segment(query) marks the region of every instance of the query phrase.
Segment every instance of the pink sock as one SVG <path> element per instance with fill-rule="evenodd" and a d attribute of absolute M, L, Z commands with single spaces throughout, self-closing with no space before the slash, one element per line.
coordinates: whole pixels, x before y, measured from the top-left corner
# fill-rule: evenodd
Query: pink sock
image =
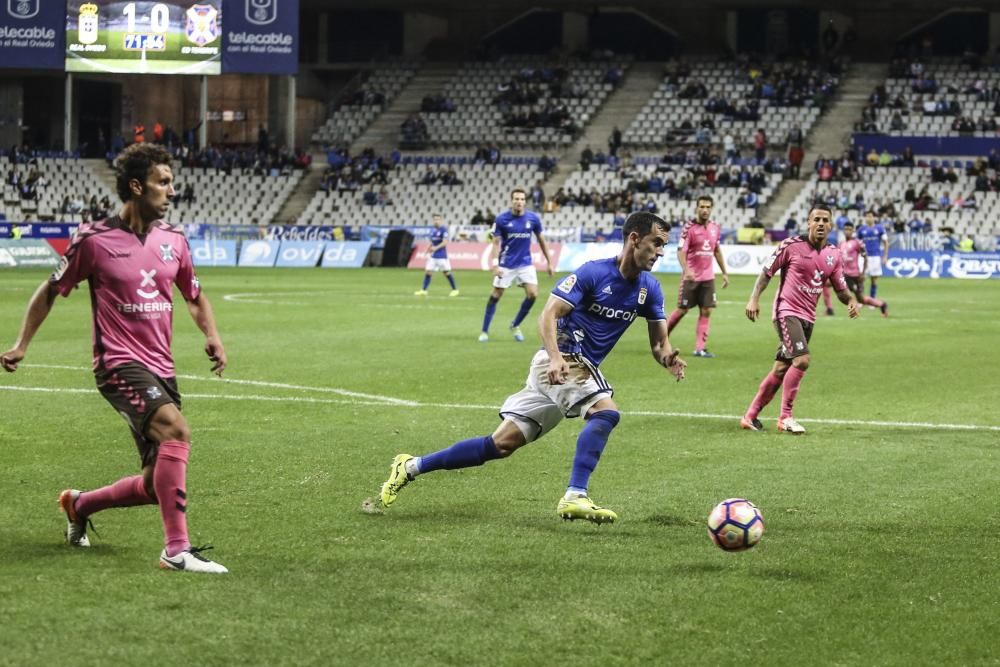
<path fill-rule="evenodd" d="M 178 441 L 165 441 L 160 443 L 153 477 L 154 489 L 157 496 L 164 528 L 166 552 L 168 556 L 173 556 L 180 552 L 190 548 L 186 523 L 186 470 L 189 454 L 189 444 Z"/>
<path fill-rule="evenodd" d="M 704 350 L 708 335 L 710 321 L 708 317 L 699 316 L 696 327 L 696 350 Z"/>
<path fill-rule="evenodd" d="M 668 318 L 668 336 L 683 317 L 684 313 L 680 309 L 672 311 Z"/>
<path fill-rule="evenodd" d="M 152 504 L 154 500 L 147 494 L 142 476 L 138 475 L 121 479 L 110 485 L 95 490 L 82 493 L 77 500 L 75 508 L 79 516 L 88 517 L 97 512 L 110 508 Z"/>
<path fill-rule="evenodd" d="M 863 296 L 862 301 L 863 305 L 867 305 L 872 306 L 877 308 L 881 308 L 885 303 L 881 300 L 877 299 L 867 296 Z"/>
<path fill-rule="evenodd" d="M 782 384 L 782 380 L 775 376 L 772 372 L 767 375 L 760 384 L 758 391 L 746 413 L 748 419 L 756 419 L 765 406 L 772 400 L 778 389 Z"/>
<path fill-rule="evenodd" d="M 792 416 L 792 409 L 794 401 L 798 392 L 801 381 L 804 376 L 805 372 L 793 366 L 786 371 L 783 387 L 782 405 L 780 415 L 781 419 Z"/>

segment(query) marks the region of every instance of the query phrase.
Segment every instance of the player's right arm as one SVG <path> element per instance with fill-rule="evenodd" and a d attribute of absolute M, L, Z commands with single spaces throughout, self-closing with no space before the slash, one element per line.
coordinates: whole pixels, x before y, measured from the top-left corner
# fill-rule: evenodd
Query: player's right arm
<path fill-rule="evenodd" d="M 694 275 L 689 269 L 687 259 L 688 233 L 688 225 L 685 225 L 678 243 L 677 255 L 678 261 L 682 271 L 682 281 L 694 281 Z"/>
<path fill-rule="evenodd" d="M 558 347 L 557 330 L 557 323 L 559 319 L 568 315 L 572 312 L 573 306 L 566 301 L 554 295 L 550 295 L 541 314 L 539 321 L 539 328 L 544 348 L 549 358 L 549 366 L 547 372 L 549 383 L 555 385 L 562 384 L 568 379 L 569 371 L 569 366 Z"/>
<path fill-rule="evenodd" d="M 498 277 L 501 275 L 502 270 L 498 263 L 498 259 L 501 245 L 501 237 L 495 234 L 492 240 L 492 244 L 490 252 L 489 265 L 491 272 Z"/>
<path fill-rule="evenodd" d="M 12 348 L 0 355 L 0 363 L 7 372 L 16 372 L 19 363 L 25 357 L 29 344 L 51 310 L 59 291 L 55 284 L 46 279 L 36 290 L 30 300 L 16 341 Z"/>
<path fill-rule="evenodd" d="M 761 295 L 769 284 L 770 280 L 776 272 L 782 268 L 787 258 L 786 250 L 788 242 L 787 240 L 782 242 L 765 265 L 756 280 L 752 290 L 750 298 L 746 306 L 745 313 L 747 318 L 754 323 L 759 315 L 759 300 Z"/>

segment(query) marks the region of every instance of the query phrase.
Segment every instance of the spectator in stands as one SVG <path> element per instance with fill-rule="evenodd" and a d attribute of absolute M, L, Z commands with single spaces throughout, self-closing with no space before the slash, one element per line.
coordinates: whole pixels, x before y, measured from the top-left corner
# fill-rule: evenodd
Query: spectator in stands
<path fill-rule="evenodd" d="M 154 122 L 153 131 L 153 140 L 155 143 L 162 144 L 164 136 L 164 127 L 161 122 L 157 120 Z"/>
<path fill-rule="evenodd" d="M 440 180 L 440 184 L 447 186 L 458 186 L 463 185 L 463 181 L 457 177 L 457 172 L 453 169 L 448 169 Z"/>
<path fill-rule="evenodd" d="M 978 206 L 978 202 L 974 191 L 967 196 L 960 200 L 956 200 L 956 204 L 963 209 L 976 209 Z"/>
<path fill-rule="evenodd" d="M 768 141 L 766 133 L 763 127 L 759 127 L 753 137 L 753 145 L 755 152 L 755 156 L 758 162 L 763 162 L 766 156 L 766 150 Z"/>
<path fill-rule="evenodd" d="M 893 160 L 892 156 L 885 147 L 882 152 L 879 156 L 878 165 L 883 167 L 887 167 L 892 165 Z"/>
<path fill-rule="evenodd" d="M 579 163 L 582 171 L 588 171 L 590 165 L 594 160 L 594 154 L 589 144 L 581 151 L 580 161 Z"/>
<path fill-rule="evenodd" d="M 879 162 L 879 155 L 878 151 L 874 148 L 872 148 L 865 158 L 868 166 L 878 166 Z"/>
<path fill-rule="evenodd" d="M 538 169 L 544 174 L 546 178 L 555 170 L 556 165 L 556 161 L 554 158 L 550 158 L 544 153 L 538 161 Z"/>
<path fill-rule="evenodd" d="M 622 144 L 622 133 L 619 127 L 615 124 L 608 140 L 609 151 L 610 155 L 617 156 L 617 152 Z"/>
<path fill-rule="evenodd" d="M 545 200 L 546 199 L 544 190 L 542 186 L 542 181 L 537 180 L 529 193 L 529 198 L 532 204 L 533 211 L 543 211 Z"/>
<path fill-rule="evenodd" d="M 967 233 L 959 243 L 956 249 L 960 252 L 967 253 L 975 252 L 977 249 L 973 236 Z"/>
<path fill-rule="evenodd" d="M 759 204 L 759 199 L 757 194 L 744 185 L 745 186 L 741 186 L 739 196 L 737 200 L 737 206 L 741 209 L 756 209 Z"/>
<path fill-rule="evenodd" d="M 904 121 L 900 113 L 897 111 L 892 114 L 890 125 L 890 131 L 902 131 L 907 129 L 907 125 Z"/>
<path fill-rule="evenodd" d="M 616 88 L 621 82 L 623 78 L 623 71 L 621 67 L 614 65 L 605 72 L 604 83 L 609 84 Z"/>
<path fill-rule="evenodd" d="M 195 198 L 194 191 L 194 187 L 192 183 L 189 182 L 185 184 L 183 191 L 183 200 L 186 205 L 192 204 Z"/>
<path fill-rule="evenodd" d="M 735 141 L 731 133 L 728 129 L 723 137 L 723 149 L 726 160 L 732 160 L 738 157 Z"/>
<path fill-rule="evenodd" d="M 784 228 L 790 237 L 796 234 L 798 230 L 798 222 L 796 218 L 792 215 L 786 220 Z"/>
<path fill-rule="evenodd" d="M 145 128 L 142 122 L 137 122 L 133 129 L 133 137 L 134 143 L 143 143 L 145 140 Z"/>
<path fill-rule="evenodd" d="M 392 206 L 394 203 L 386 187 L 383 186 L 379 191 L 376 200 L 377 205 L 383 207 L 388 206 Z"/>
<path fill-rule="evenodd" d="M 417 184 L 420 185 L 434 185 L 437 181 L 437 177 L 434 172 L 431 166 L 428 164 L 423 175 Z"/>

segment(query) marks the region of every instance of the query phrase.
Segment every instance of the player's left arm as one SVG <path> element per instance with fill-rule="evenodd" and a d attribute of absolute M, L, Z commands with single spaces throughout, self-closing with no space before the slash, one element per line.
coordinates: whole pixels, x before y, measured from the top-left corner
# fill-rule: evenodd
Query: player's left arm
<path fill-rule="evenodd" d="M 666 320 L 647 320 L 650 347 L 654 359 L 674 376 L 678 382 L 684 379 L 686 364 L 679 356 L 679 350 L 673 347 L 669 341 L 668 334 L 668 328 Z"/>
<path fill-rule="evenodd" d="M 883 230 L 880 243 L 882 250 L 882 263 L 886 265 L 888 258 L 889 244 L 887 236 Z"/>
<path fill-rule="evenodd" d="M 549 364 L 547 373 L 549 382 L 554 385 L 562 384 L 568 379 L 569 371 L 569 366 L 558 347 L 557 328 L 557 323 L 559 319 L 568 315 L 573 311 L 573 304 L 553 295 L 550 295 L 539 318 L 539 330 L 544 348 L 549 358 Z"/>
<path fill-rule="evenodd" d="M 724 289 L 728 287 L 729 281 L 728 271 L 725 262 L 723 254 L 719 245 L 716 245 L 714 253 L 715 258 L 720 268 L 722 273 L 723 287 Z"/>
<path fill-rule="evenodd" d="M 866 249 L 863 244 L 859 244 L 859 252 L 863 260 L 861 272 L 862 277 L 867 275 L 868 258 Z"/>
<path fill-rule="evenodd" d="M 854 319 L 859 316 L 858 304 L 853 293 L 848 289 L 839 259 L 833 273 L 830 278 L 830 283 L 834 288 L 840 302 L 847 305 L 850 318 Z"/>
<path fill-rule="evenodd" d="M 214 374 L 221 376 L 226 367 L 227 361 L 226 353 L 216 325 L 213 309 L 210 302 L 203 292 L 199 291 L 194 299 L 186 300 L 188 309 L 194 322 L 206 337 L 205 351 L 213 365 L 211 370 Z"/>
<path fill-rule="evenodd" d="M 542 234 L 541 226 L 540 224 L 535 228 L 534 232 L 539 244 L 539 246 L 547 263 L 547 272 L 549 276 L 554 276 L 554 269 L 546 242 Z"/>

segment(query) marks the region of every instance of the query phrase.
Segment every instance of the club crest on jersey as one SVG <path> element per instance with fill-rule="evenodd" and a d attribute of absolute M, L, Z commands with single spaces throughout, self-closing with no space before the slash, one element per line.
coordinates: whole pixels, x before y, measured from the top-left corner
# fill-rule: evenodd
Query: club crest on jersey
<path fill-rule="evenodd" d="M 274 22 L 277 17 L 277 0 L 246 0 L 245 11 L 245 16 L 247 20 L 256 25 L 267 25 Z"/>
<path fill-rule="evenodd" d="M 639 305 L 645 304 L 647 297 L 647 288 L 642 287 L 644 288 L 640 288 L 637 301 Z"/>
<path fill-rule="evenodd" d="M 813 286 L 818 287 L 822 287 L 824 280 L 824 275 L 822 271 L 817 269 L 815 271 L 813 279 L 810 281 Z"/>
<path fill-rule="evenodd" d="M 218 20 L 218 11 L 210 5 L 200 5 L 196 4 L 189 8 L 186 13 L 187 18 L 185 32 L 188 40 L 198 46 L 203 46 L 217 39 L 219 35 Z"/>
<path fill-rule="evenodd" d="M 577 281 L 577 277 L 575 274 L 571 274 L 562 281 L 557 287 L 558 290 L 568 295 L 571 292 Z"/>
<path fill-rule="evenodd" d="M 160 244 L 159 247 L 161 255 L 161 259 L 165 262 L 171 261 L 174 259 L 172 246 L 169 244 Z"/>
<path fill-rule="evenodd" d="M 8 0 L 7 5 L 8 14 L 17 19 L 28 19 L 37 15 L 40 10 L 40 0 Z"/>

